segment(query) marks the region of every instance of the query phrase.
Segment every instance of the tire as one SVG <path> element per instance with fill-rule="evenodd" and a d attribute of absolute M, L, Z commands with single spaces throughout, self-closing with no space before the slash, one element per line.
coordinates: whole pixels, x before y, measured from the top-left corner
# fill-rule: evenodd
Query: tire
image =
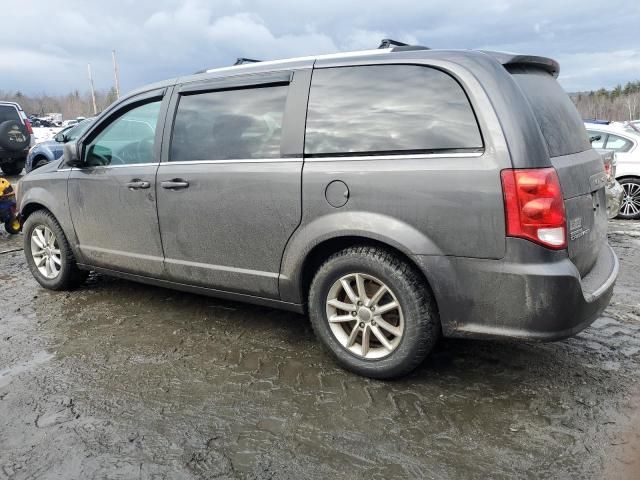
<path fill-rule="evenodd" d="M 32 163 L 31 171 L 35 170 L 49 163 L 47 159 L 43 157 L 37 157 Z"/>
<path fill-rule="evenodd" d="M 0 165 L 3 173 L 7 175 L 19 175 L 24 168 L 25 164 L 25 160 L 23 159 L 21 160 L 16 160 L 12 162 L 7 162 Z"/>
<path fill-rule="evenodd" d="M 640 219 L 640 178 L 624 178 L 618 181 L 622 186 L 624 190 L 624 194 L 619 213 L 618 218 L 625 219 L 631 219 L 635 220 Z"/>
<path fill-rule="evenodd" d="M 358 246 L 345 249 L 333 255 L 320 267 L 312 281 L 309 294 L 309 314 L 314 332 L 323 345 L 344 368 L 360 375 L 380 379 L 399 377 L 407 374 L 418 366 L 435 346 L 440 334 L 440 325 L 435 302 L 424 279 L 415 268 L 384 249 L 364 246 Z M 360 276 L 366 299 L 354 315 L 355 309 L 342 309 L 333 306 L 358 305 L 347 293 L 343 282 L 350 284 L 352 294 L 362 299 L 356 275 Z M 375 311 L 376 304 L 380 313 L 395 301 L 399 304 L 399 308 L 384 313 L 384 323 Z M 386 293 L 367 309 L 365 304 L 374 300 L 380 286 L 387 287 Z M 369 330 L 369 347 L 366 352 L 364 347 L 365 329 Z M 383 345 L 379 338 L 380 332 L 384 333 L 388 346 Z M 339 294 L 334 299 L 337 291 L 344 295 L 341 302 Z M 330 323 L 329 316 L 337 320 Z M 349 314 L 355 320 L 347 320 Z M 349 346 L 352 337 L 356 340 Z"/>
<path fill-rule="evenodd" d="M 16 218 L 15 218 L 7 220 L 4 224 L 5 228 L 5 230 L 10 234 L 16 234 L 20 233 L 21 229 L 20 221 Z"/>
<path fill-rule="evenodd" d="M 30 144 L 30 134 L 26 132 L 26 127 L 21 122 L 14 120 L 7 120 L 7 121 L 0 123 L 0 147 L 10 152 L 19 152 L 26 149 Z"/>
<path fill-rule="evenodd" d="M 38 210 L 30 215 L 23 225 L 24 239 L 24 251 L 28 266 L 35 279 L 45 288 L 53 290 L 68 290 L 76 287 L 86 280 L 89 273 L 78 269 L 75 258 L 64 233 L 54 216 L 46 210 Z M 56 239 L 48 245 L 54 247 L 53 252 L 58 251 L 60 263 L 58 273 L 52 277 L 46 276 L 37 265 L 32 248 L 37 246 L 32 239 L 35 229 L 50 231 Z"/>

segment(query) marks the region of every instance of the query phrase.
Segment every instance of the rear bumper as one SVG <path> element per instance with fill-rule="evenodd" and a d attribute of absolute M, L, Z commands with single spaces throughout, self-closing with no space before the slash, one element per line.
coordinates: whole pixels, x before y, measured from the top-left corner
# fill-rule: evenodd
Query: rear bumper
<path fill-rule="evenodd" d="M 557 340 L 574 335 L 588 326 L 600 316 L 609 303 L 619 268 L 617 257 L 609 245 L 604 245 L 592 270 L 582 278 L 574 265 L 567 257 L 565 252 L 552 252 L 527 241 L 508 238 L 507 243 L 507 255 L 502 260 L 491 260 L 464 258 L 417 256 L 416 260 L 431 283 L 438 303 L 444 336 L 477 338 L 496 337 L 544 341 Z"/>

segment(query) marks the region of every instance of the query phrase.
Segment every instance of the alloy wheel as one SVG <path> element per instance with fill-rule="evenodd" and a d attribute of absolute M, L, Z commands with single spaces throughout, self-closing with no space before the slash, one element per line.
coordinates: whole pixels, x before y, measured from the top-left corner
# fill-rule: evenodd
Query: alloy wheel
<path fill-rule="evenodd" d="M 378 359 L 388 356 L 398 347 L 403 336 L 405 325 L 401 305 L 394 293 L 385 283 L 373 276 L 361 273 L 354 273 L 343 276 L 334 283 L 328 293 L 326 303 L 326 313 L 331 331 L 340 344 L 356 356 L 367 359 Z"/>
<path fill-rule="evenodd" d="M 57 238 L 51 229 L 44 225 L 37 225 L 34 229 L 31 235 L 31 254 L 35 265 L 40 273 L 47 279 L 54 279 L 59 275 L 62 264 L 61 252 L 59 246 Z"/>
<path fill-rule="evenodd" d="M 620 209 L 620 213 L 627 216 L 634 216 L 640 213 L 640 184 L 634 183 L 623 183 L 622 185 L 624 193 L 622 204 Z"/>

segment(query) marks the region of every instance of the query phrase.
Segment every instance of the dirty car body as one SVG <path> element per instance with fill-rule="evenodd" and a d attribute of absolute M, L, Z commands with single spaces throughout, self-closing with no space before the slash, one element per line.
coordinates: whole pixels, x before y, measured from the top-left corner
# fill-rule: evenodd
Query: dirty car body
<path fill-rule="evenodd" d="M 66 144 L 65 159 L 34 171 L 21 181 L 19 205 L 24 220 L 44 210 L 59 223 L 77 266 L 142 282 L 309 313 L 317 334 L 325 321 L 328 333 L 318 335 L 343 365 L 365 375 L 384 377 L 407 373 L 392 360 L 409 348 L 412 336 L 487 337 L 552 340 L 571 336 L 593 322 L 610 302 L 619 262 L 607 242 L 606 177 L 601 156 L 590 146 L 582 121 L 555 79 L 559 65 L 546 58 L 487 52 L 393 48 L 381 50 L 240 65 L 159 83 L 134 92 L 107 109 L 75 144 Z M 396 319 L 379 338 L 372 298 L 385 289 L 398 305 Z M 550 225 L 532 226 L 537 216 L 549 213 Z M 343 340 L 334 322 L 348 322 L 353 317 Z M 419 316 L 429 316 L 430 333 L 425 334 Z M 401 94 L 399 84 L 410 93 L 414 107 Z M 201 141 L 208 135 L 220 139 L 217 145 Z M 391 267 L 376 274 L 376 262 Z M 330 298 L 343 285 L 346 295 Z M 380 342 L 364 346 L 375 333 Z M 413 298 L 430 305 L 422 311 Z M 393 283 L 406 275 L 410 282 Z M 405 111 L 393 110 L 404 101 Z"/>

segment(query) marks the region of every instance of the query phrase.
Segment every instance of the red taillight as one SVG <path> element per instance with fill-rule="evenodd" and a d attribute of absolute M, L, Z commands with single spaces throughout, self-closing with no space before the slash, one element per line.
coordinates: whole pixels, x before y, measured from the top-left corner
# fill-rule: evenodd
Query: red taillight
<path fill-rule="evenodd" d="M 27 133 L 31 135 L 33 134 L 33 130 L 30 122 L 28 119 L 24 119 L 25 128 Z"/>
<path fill-rule="evenodd" d="M 606 163 L 605 161 L 604 165 L 604 169 L 607 176 L 607 179 L 610 180 L 612 179 L 612 163 Z"/>
<path fill-rule="evenodd" d="M 566 228 L 566 218 L 562 193 L 560 184 L 555 168 L 541 168 L 539 169 L 509 169 L 501 171 L 501 176 L 504 198 L 507 236 L 524 238 L 552 249 L 563 249 L 567 247 Z"/>

